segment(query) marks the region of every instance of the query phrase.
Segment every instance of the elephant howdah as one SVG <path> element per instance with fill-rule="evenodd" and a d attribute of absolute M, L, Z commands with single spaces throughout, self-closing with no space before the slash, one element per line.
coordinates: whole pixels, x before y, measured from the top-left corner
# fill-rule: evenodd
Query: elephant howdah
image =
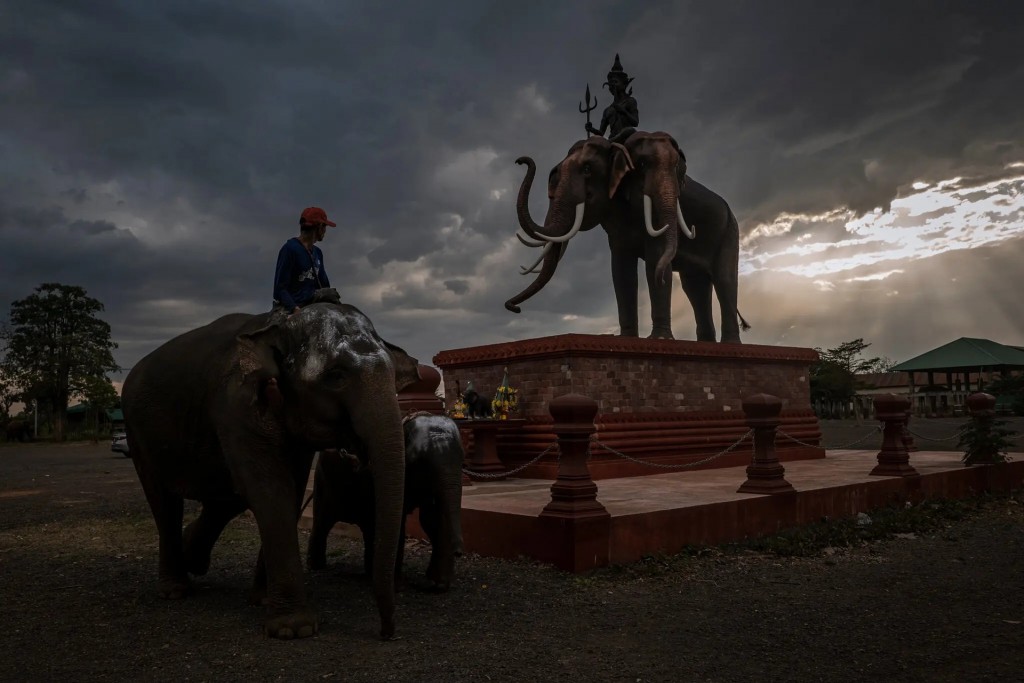
<path fill-rule="evenodd" d="M 673 138 L 665 133 L 633 132 L 621 145 L 596 136 L 576 142 L 548 177 L 549 206 L 543 226 L 536 224 L 529 214 L 528 201 L 536 171 L 535 163 L 527 156 L 516 160 L 528 167 L 516 203 L 521 232 L 516 235 L 527 246 L 543 248 L 542 257 L 523 273 L 538 273 L 531 285 L 505 303 L 507 310 L 521 312 L 519 304 L 538 293 L 551 279 L 570 239 L 601 224 L 608 238 L 621 335 L 638 337 L 638 260 L 644 261 L 652 314 L 652 338 L 671 338 L 671 272 L 676 271 L 695 314 L 697 341 L 716 341 L 711 296 L 714 289 L 721 310 L 723 342 L 740 343 L 740 330 L 749 328 L 737 311 L 739 232 L 737 221 L 724 199 L 686 175 L 686 159 Z"/>
<path fill-rule="evenodd" d="M 408 417 L 404 425 L 406 477 L 402 530 L 397 550 L 396 574 L 401 571 L 405 536 L 404 517 L 418 509 L 420 524 L 431 542 L 431 554 L 426 576 L 431 588 L 440 591 L 448 591 L 454 574 L 454 558 L 462 552 L 461 520 L 463 447 L 458 427 L 450 418 L 424 413 Z M 338 522 L 356 524 L 362 532 L 364 543 L 364 568 L 368 574 L 372 572 L 375 560 L 375 504 L 373 480 L 358 456 L 326 450 L 320 454 L 314 476 L 313 521 L 307 552 L 307 566 L 312 570 L 326 567 L 326 541 L 331 528 Z"/>
<path fill-rule="evenodd" d="M 138 362 L 124 381 L 122 400 L 130 451 L 159 532 L 159 592 L 166 598 L 183 598 L 189 591 L 189 575 L 203 575 L 208 570 L 212 548 L 228 521 L 247 509 L 253 510 L 262 543 L 252 595 L 266 605 L 265 631 L 279 638 L 310 637 L 318 630 L 317 616 L 305 597 L 296 523 L 315 451 L 338 446 L 367 455 L 376 492 L 375 527 L 379 542 L 375 548 L 373 583 L 384 639 L 394 634 L 394 569 L 402 520 L 405 462 L 401 417 L 396 392 L 418 379 L 417 362 L 401 349 L 382 340 L 365 314 L 350 305 L 321 303 L 308 306 L 289 318 L 284 312 L 256 315 L 232 314 L 169 341 Z M 200 516 L 182 532 L 184 498 L 202 502 Z"/>

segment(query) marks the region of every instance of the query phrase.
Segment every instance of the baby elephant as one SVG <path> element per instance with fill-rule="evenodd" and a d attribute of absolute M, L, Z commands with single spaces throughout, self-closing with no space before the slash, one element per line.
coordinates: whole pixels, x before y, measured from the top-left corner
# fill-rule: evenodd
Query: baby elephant
<path fill-rule="evenodd" d="M 454 557 L 462 553 L 461 516 L 462 483 L 461 472 L 464 455 L 459 429 L 451 419 L 423 412 L 414 414 L 404 419 L 406 469 L 404 505 L 405 516 L 419 508 L 419 520 L 432 545 L 430 560 L 426 575 L 433 589 L 445 592 L 450 586 L 454 570 Z M 336 522 L 354 523 L 361 529 L 364 540 L 364 568 L 369 575 L 372 570 L 374 531 L 374 503 L 373 482 L 370 472 L 356 456 L 338 451 L 320 452 L 314 478 L 313 509 L 313 524 L 307 551 L 308 569 L 322 569 L 326 564 L 326 539 Z M 405 537 L 405 519 L 403 515 L 395 576 L 401 571 Z"/>

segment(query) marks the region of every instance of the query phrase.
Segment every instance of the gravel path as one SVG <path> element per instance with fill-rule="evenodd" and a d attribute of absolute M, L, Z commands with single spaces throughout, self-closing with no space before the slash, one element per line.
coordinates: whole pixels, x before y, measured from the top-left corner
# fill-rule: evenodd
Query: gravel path
<path fill-rule="evenodd" d="M 929 532 L 787 558 L 740 549 L 713 549 L 575 577 L 536 565 L 469 556 L 458 561 L 456 586 L 446 596 L 423 593 L 416 584 L 426 565 L 427 549 L 414 541 L 407 552 L 409 584 L 399 597 L 399 642 L 376 641 L 377 619 L 367 583 L 359 575 L 362 551 L 357 540 L 331 537 L 328 570 L 306 575 L 321 616 L 321 634 L 316 638 L 283 643 L 262 638 L 259 628 L 261 611 L 245 603 L 257 544 L 255 525 L 246 516 L 234 521 L 215 550 L 210 574 L 197 580 L 197 596 L 178 602 L 161 601 L 155 593 L 156 533 L 130 461 L 100 445 L 0 446 L 0 680 L 305 681 L 866 681 L 1024 681 L 1024 498 L 990 498 L 963 507 L 961 518 Z"/>

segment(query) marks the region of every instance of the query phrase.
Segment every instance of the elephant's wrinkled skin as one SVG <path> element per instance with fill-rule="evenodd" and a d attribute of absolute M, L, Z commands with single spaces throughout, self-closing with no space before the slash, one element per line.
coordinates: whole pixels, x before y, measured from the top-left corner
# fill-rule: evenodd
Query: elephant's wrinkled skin
<path fill-rule="evenodd" d="M 529 217 L 528 198 L 535 172 L 534 161 L 524 156 L 516 161 L 529 167 L 519 192 L 517 211 L 524 236 L 519 238 L 532 246 L 546 246 L 537 279 L 505 304 L 507 309 L 519 312 L 518 304 L 536 294 L 550 280 L 571 236 L 600 224 L 607 232 L 621 335 L 638 336 L 638 260 L 644 260 L 651 306 L 653 338 L 671 338 L 671 271 L 677 271 L 695 314 L 698 341 L 716 341 L 711 300 L 712 287 L 718 296 L 723 320 L 722 341 L 739 343 L 740 318 L 737 310 L 738 224 L 725 200 L 687 176 L 685 157 L 669 134 L 639 131 L 619 145 L 595 136 L 574 144 L 548 177 L 549 206 L 543 227 Z M 682 235 L 683 231 L 695 235 L 692 239 Z"/>
<path fill-rule="evenodd" d="M 353 306 L 326 303 L 307 306 L 291 318 L 279 313 L 256 315 L 232 314 L 169 341 L 138 362 L 126 378 L 122 395 L 129 447 L 159 532 L 159 589 L 164 598 L 182 598 L 189 590 L 188 574 L 201 575 L 208 571 L 211 549 L 228 521 L 248 508 L 253 511 L 262 542 L 254 595 L 265 593 L 267 634 L 282 638 L 311 636 L 317 631 L 317 618 L 305 595 L 297 531 L 299 509 L 315 450 L 344 444 L 368 455 L 378 493 L 375 525 L 383 542 L 378 546 L 373 583 L 381 620 L 381 637 L 390 638 L 394 631 L 394 565 L 401 523 L 405 471 L 402 426 L 396 392 L 418 378 L 416 361 L 378 336 L 369 319 Z M 182 532 L 183 498 L 202 501 L 201 515 Z"/>
<path fill-rule="evenodd" d="M 404 425 L 406 465 L 404 515 L 419 509 L 419 522 L 433 545 L 426 576 L 433 590 L 448 590 L 454 573 L 454 558 L 462 552 L 461 517 L 462 484 L 461 471 L 464 455 L 458 426 L 448 417 L 421 414 L 408 418 Z M 370 574 L 375 560 L 374 490 L 370 476 L 357 457 L 335 452 L 320 453 L 314 477 L 313 522 L 307 553 L 307 567 L 321 570 L 326 564 L 326 544 L 328 533 L 337 522 L 356 524 L 361 529 L 364 540 L 364 568 Z M 401 570 L 405 533 L 404 516 L 396 572 Z"/>

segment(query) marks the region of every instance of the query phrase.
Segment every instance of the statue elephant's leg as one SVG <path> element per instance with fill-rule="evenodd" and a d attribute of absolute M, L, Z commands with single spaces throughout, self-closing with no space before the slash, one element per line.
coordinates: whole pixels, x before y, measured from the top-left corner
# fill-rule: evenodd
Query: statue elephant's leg
<path fill-rule="evenodd" d="M 737 296 L 738 288 L 738 223 L 730 210 L 727 225 L 727 238 L 713 265 L 715 291 L 720 306 L 722 326 L 722 342 L 741 343 L 740 334 Z"/>
<path fill-rule="evenodd" d="M 182 525 L 184 514 L 184 504 L 183 497 L 171 491 L 161 483 L 146 465 L 150 460 L 145 449 L 136 441 L 133 447 L 136 452 L 133 461 L 157 527 L 159 540 L 158 585 L 159 594 L 166 599 L 180 599 L 188 595 L 190 584 L 186 570 L 183 548 Z"/>
<path fill-rule="evenodd" d="M 639 335 L 638 322 L 638 302 L 637 257 L 630 253 L 625 253 L 611 244 L 612 281 L 616 299 L 621 336 L 635 337 Z"/>
<path fill-rule="evenodd" d="M 646 275 L 651 306 L 652 328 L 650 338 L 661 339 L 674 339 L 671 324 L 671 296 L 673 283 L 670 277 L 664 284 L 657 282 L 655 274 L 657 263 L 657 255 L 651 254 L 649 258 L 645 259 Z"/>
<path fill-rule="evenodd" d="M 712 282 L 705 272 L 694 269 L 685 269 L 679 272 L 683 289 L 692 307 L 696 323 L 696 335 L 697 341 L 716 341 L 716 333 L 712 305 Z"/>
<path fill-rule="evenodd" d="M 187 526 L 183 534 L 185 568 L 190 573 L 197 576 L 205 575 L 209 568 L 212 549 L 226 525 L 245 510 L 245 505 L 240 501 L 203 501 L 200 515 Z"/>

